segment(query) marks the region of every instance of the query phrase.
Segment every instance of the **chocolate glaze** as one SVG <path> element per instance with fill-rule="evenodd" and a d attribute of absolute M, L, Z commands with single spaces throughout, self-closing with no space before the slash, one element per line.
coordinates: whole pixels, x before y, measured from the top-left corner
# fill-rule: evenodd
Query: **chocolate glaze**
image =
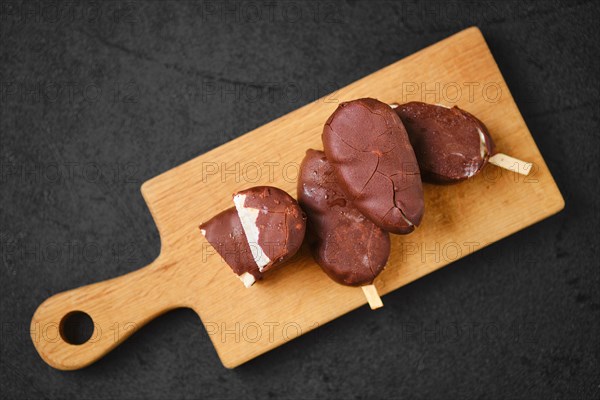
<path fill-rule="evenodd" d="M 333 166 L 338 182 L 355 207 L 378 226 L 386 231 L 402 234 L 412 232 L 421 221 L 424 209 L 424 199 L 419 168 L 405 129 L 398 115 L 386 104 L 372 98 L 366 98 L 342 103 L 326 122 L 322 136 L 326 157 Z"/>
<path fill-rule="evenodd" d="M 240 276 L 246 272 L 252 274 L 256 280 L 260 279 L 262 276 L 254 259 L 235 207 L 233 207 L 218 214 L 200 226 L 200 228 L 207 240 L 237 275 Z"/>
<path fill-rule="evenodd" d="M 308 239 L 312 254 L 319 265 L 335 281 L 343 285 L 359 286 L 371 284 L 377 275 L 383 270 L 390 252 L 390 243 L 389 234 L 378 227 L 356 209 L 338 184 L 332 167 L 323 152 L 309 149 L 301 165 L 298 183 L 298 197 L 300 204 L 308 216 Z"/>
<path fill-rule="evenodd" d="M 457 107 L 450 108 L 418 102 L 410 102 L 397 107 L 396 111 L 407 129 L 410 141 L 415 152 L 424 181 L 435 183 L 451 183 L 461 181 L 477 174 L 486 164 L 490 156 L 494 154 L 494 144 L 485 125 L 478 119 L 471 114 Z"/>
<path fill-rule="evenodd" d="M 286 261 L 295 254 L 303 242 L 306 226 L 306 216 L 295 199 L 281 189 L 268 186 L 260 186 L 244 190 L 234 194 L 238 214 L 243 221 L 242 212 L 257 211 L 256 219 L 252 223 L 252 227 L 256 227 L 258 236 L 254 250 L 261 252 L 260 256 L 266 256 L 265 265 L 259 264 L 259 270 L 263 272 Z M 244 226 L 247 237 L 252 237 L 246 226 Z M 243 199 L 243 204 L 237 203 Z M 245 210 L 240 210 L 242 205 Z"/>

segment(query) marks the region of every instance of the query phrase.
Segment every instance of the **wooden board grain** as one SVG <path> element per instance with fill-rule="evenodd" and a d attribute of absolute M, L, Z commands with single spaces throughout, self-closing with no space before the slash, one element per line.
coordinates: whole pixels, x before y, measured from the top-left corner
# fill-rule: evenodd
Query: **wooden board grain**
<path fill-rule="evenodd" d="M 339 102 L 364 97 L 374 97 L 389 103 L 416 100 L 459 106 L 476 115 L 487 125 L 499 151 L 534 163 L 533 173 L 526 177 L 491 166 L 472 180 L 451 186 L 425 185 L 426 210 L 422 225 L 411 235 L 393 237 L 389 265 L 375 282 L 379 292 L 385 294 L 551 215 L 564 208 L 564 201 L 539 151 L 479 30 L 470 28 L 421 51 L 150 180 L 143 184 L 142 192 L 160 233 L 162 248 L 157 260 L 145 268 L 125 276 L 59 294 L 50 298 L 39 307 L 32 321 L 32 338 L 42 358 L 57 369 L 76 369 L 95 361 L 157 315 L 176 307 L 192 307 L 201 318 L 225 367 L 235 367 L 367 303 L 361 290 L 336 284 L 328 278 L 314 262 L 305 247 L 290 264 L 271 273 L 247 290 L 198 232 L 198 224 L 231 205 L 231 193 L 253 185 L 276 185 L 295 196 L 298 167 L 307 148 L 323 149 L 320 137 L 324 123 Z M 58 329 L 65 313 L 78 309 L 89 314 L 96 324 L 92 339 L 83 345 L 71 345 L 62 340 Z"/>

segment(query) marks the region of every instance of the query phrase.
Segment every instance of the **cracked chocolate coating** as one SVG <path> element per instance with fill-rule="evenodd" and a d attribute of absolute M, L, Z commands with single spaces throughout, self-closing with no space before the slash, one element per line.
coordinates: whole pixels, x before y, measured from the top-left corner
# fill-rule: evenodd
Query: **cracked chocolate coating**
<path fill-rule="evenodd" d="M 487 163 L 488 158 L 494 154 L 494 144 L 485 125 L 478 119 L 471 114 L 455 106 L 451 108 L 419 102 L 411 102 L 399 106 L 395 109 L 405 126 L 418 161 L 423 180 L 432 183 L 451 183 L 461 181 L 476 175 Z"/>
<path fill-rule="evenodd" d="M 235 273 L 239 276 L 246 272 L 252 274 L 256 280 L 261 279 L 262 275 L 259 271 L 258 267 L 253 258 L 252 252 L 243 229 L 235 207 L 232 207 L 218 214 L 205 223 L 201 224 L 199 228 L 205 231 L 204 235 L 208 241 Z"/>
<path fill-rule="evenodd" d="M 244 206 L 260 210 L 256 222 L 259 231 L 258 244 L 271 262 L 263 268 L 263 272 L 286 261 L 296 253 L 303 242 L 306 226 L 306 216 L 294 198 L 284 191 L 278 188 L 267 186 L 258 186 L 235 193 L 234 195 L 246 195 Z"/>
<path fill-rule="evenodd" d="M 424 210 L 423 192 L 419 168 L 405 129 L 398 115 L 386 104 L 372 98 L 364 98 L 341 104 L 326 122 L 322 136 L 326 157 L 333 166 L 338 182 L 354 206 L 378 226 L 389 232 L 403 234 L 412 232 L 421 221 Z"/>
<path fill-rule="evenodd" d="M 341 284 L 355 286 L 370 285 L 377 275 L 383 270 L 390 253 L 390 241 L 389 234 L 378 227 L 355 208 L 338 184 L 332 167 L 322 151 L 309 149 L 301 165 L 297 189 L 299 203 L 308 215 L 308 241 L 314 258 L 331 279 Z"/>

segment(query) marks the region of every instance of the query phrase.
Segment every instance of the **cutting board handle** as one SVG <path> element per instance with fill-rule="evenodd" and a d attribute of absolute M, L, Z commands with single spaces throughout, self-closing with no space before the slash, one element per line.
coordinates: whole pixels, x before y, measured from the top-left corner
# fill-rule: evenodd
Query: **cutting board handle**
<path fill-rule="evenodd" d="M 85 286 L 54 295 L 42 303 L 34 313 L 31 324 L 31 337 L 36 348 L 43 360 L 53 367 L 62 370 L 73 370 L 85 367 L 102 357 L 147 323 L 164 312 L 181 306 L 173 294 L 178 292 L 169 288 L 177 280 L 170 279 L 176 269 L 173 264 L 162 262 L 160 257 L 151 264 L 141 269 L 113 279 Z M 90 338 L 82 344 L 72 344 L 74 340 L 67 335 L 72 325 L 69 321 L 76 315 L 81 316 L 87 314 L 93 322 L 93 331 Z"/>

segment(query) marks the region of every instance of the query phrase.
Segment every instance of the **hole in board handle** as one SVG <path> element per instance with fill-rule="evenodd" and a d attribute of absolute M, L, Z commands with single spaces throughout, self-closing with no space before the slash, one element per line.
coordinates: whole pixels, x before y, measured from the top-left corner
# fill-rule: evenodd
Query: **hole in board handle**
<path fill-rule="evenodd" d="M 65 315 L 62 319 L 59 326 L 60 335 L 65 342 L 74 345 L 80 345 L 86 343 L 92 336 L 94 329 L 94 324 L 92 318 L 86 313 L 82 311 L 72 311 Z"/>

